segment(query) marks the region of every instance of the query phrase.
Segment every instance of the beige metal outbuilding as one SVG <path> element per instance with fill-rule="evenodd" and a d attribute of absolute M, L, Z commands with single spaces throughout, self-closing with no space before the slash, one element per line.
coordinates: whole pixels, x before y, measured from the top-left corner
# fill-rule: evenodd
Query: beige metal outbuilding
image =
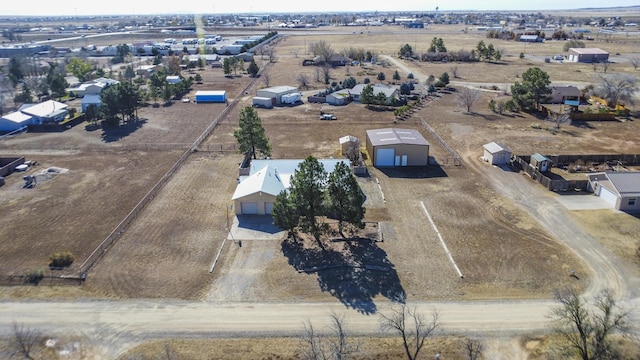
<path fill-rule="evenodd" d="M 483 156 L 486 161 L 493 165 L 497 165 L 508 164 L 510 161 L 512 153 L 510 149 L 505 146 L 495 142 L 492 142 L 487 144 L 483 145 L 484 152 Z"/>
<path fill-rule="evenodd" d="M 417 130 L 409 129 L 385 128 L 384 129 L 366 130 L 366 148 L 374 166 L 381 167 L 428 166 L 429 144 L 426 140 Z"/>

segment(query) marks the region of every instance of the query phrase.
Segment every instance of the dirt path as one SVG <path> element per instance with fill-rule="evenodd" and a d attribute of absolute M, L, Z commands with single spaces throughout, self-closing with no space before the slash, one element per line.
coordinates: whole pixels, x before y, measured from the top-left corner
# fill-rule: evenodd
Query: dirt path
<path fill-rule="evenodd" d="M 639 290 L 640 279 L 627 277 L 630 272 L 624 266 L 623 261 L 617 261 L 616 257 L 595 238 L 587 233 L 569 217 L 566 209 L 553 198 L 553 194 L 538 186 L 532 186 L 528 178 L 516 173 L 504 171 L 498 168 L 487 166 L 478 159 L 475 151 L 470 151 L 463 155 L 467 165 L 477 173 L 485 177 L 497 192 L 512 200 L 540 223 L 548 232 L 575 252 L 592 269 L 593 277 L 585 296 L 591 297 L 603 289 L 609 288 L 620 298 L 639 297 Z M 427 77 L 411 68 L 403 62 L 394 57 L 383 56 L 405 72 L 413 72 L 415 78 L 421 81 Z M 480 84 L 471 84 L 475 86 Z"/>

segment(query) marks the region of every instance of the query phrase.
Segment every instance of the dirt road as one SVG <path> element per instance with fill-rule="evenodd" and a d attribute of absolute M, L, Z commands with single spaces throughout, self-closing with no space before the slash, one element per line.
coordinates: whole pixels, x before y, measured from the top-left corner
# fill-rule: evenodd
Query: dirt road
<path fill-rule="evenodd" d="M 25 302 L 0 302 L 0 318 L 7 320 L 0 323 L 0 335 L 7 336 L 11 334 L 11 320 L 15 320 L 27 327 L 39 329 L 47 336 L 66 335 L 72 334 L 89 338 L 95 351 L 102 358 L 112 359 L 136 344 L 150 339 L 180 337 L 227 337 L 242 336 L 295 335 L 300 333 L 303 321 L 307 319 L 318 325 L 317 329 L 324 329 L 331 311 L 345 315 L 351 331 L 356 334 L 366 335 L 379 332 L 378 316 L 361 314 L 355 311 L 346 311 L 343 305 L 336 303 L 226 303 L 130 300 L 126 301 Z M 448 302 L 416 303 L 420 312 L 429 313 L 435 308 L 439 313 L 445 333 L 476 333 L 497 338 L 518 334 L 545 331 L 549 324 L 549 308 L 554 305 L 552 301 L 485 301 L 481 302 Z M 640 308 L 640 302 L 636 299 L 632 302 L 622 302 L 623 306 L 635 309 Z M 389 303 L 380 304 L 380 312 L 389 310 Z M 636 309 L 633 323 L 637 324 L 638 314 Z"/>

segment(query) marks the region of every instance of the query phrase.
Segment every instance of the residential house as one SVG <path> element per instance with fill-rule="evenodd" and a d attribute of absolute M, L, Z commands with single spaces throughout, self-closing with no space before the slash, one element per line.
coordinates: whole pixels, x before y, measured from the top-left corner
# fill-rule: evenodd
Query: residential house
<path fill-rule="evenodd" d="M 238 215 L 271 215 L 276 196 L 283 191 L 289 189 L 290 185 L 290 180 L 301 162 L 305 160 L 291 159 L 266 159 L 264 160 L 252 160 L 251 162 L 248 176 L 241 175 L 237 186 L 232 198 L 234 202 L 235 213 Z M 339 162 L 343 162 L 348 161 L 343 159 L 318 159 L 327 173 L 331 173 Z M 240 169 L 243 174 L 245 169 Z"/>
<path fill-rule="evenodd" d="M 640 172 L 601 172 L 587 175 L 589 182 L 589 189 L 616 209 L 626 211 L 640 211 Z"/>
<path fill-rule="evenodd" d="M 41 124 L 59 122 L 65 119 L 68 113 L 67 109 L 67 105 L 53 100 L 49 100 L 42 103 L 36 104 L 25 104 L 18 109 L 23 113 L 32 117 L 32 124 Z"/>
<path fill-rule="evenodd" d="M 398 88 L 387 85 L 381 84 L 358 84 L 349 91 L 352 97 L 353 101 L 361 102 L 361 94 L 364 88 L 369 85 L 373 85 L 373 90 L 374 96 L 382 92 L 386 96 L 387 100 L 387 104 L 391 104 L 394 98 L 396 98 L 398 94 Z"/>
<path fill-rule="evenodd" d="M 551 86 L 551 97 L 549 102 L 555 104 L 562 104 L 572 106 L 579 106 L 580 102 L 580 98 L 582 95 L 581 91 L 575 86 Z"/>

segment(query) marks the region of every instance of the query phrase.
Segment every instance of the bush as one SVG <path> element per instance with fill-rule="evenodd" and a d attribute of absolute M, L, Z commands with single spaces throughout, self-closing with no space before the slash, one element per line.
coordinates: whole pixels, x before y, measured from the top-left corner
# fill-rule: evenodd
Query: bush
<path fill-rule="evenodd" d="M 75 259 L 75 257 L 69 252 L 58 252 L 50 256 L 50 261 L 49 266 L 52 267 L 67 267 L 71 265 Z"/>
<path fill-rule="evenodd" d="M 25 283 L 37 285 L 43 278 L 44 277 L 44 273 L 42 269 L 32 269 L 26 274 L 25 275 Z"/>
<path fill-rule="evenodd" d="M 496 112 L 496 103 L 493 99 L 491 100 L 490 101 L 488 105 L 489 109 L 493 112 Z"/>
<path fill-rule="evenodd" d="M 369 84 L 370 83 L 370 79 L 368 78 L 364 78 L 364 84 Z"/>

